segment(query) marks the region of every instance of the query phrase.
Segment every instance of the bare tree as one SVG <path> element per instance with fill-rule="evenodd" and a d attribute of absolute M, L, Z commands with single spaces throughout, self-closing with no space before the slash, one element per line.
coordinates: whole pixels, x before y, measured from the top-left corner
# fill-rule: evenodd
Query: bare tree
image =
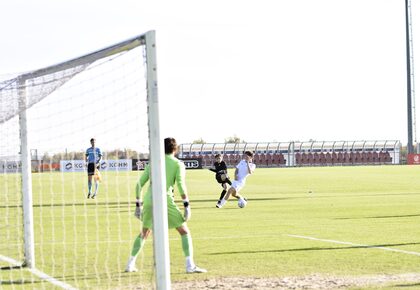
<path fill-rule="evenodd" d="M 245 141 L 240 139 L 238 136 L 235 135 L 230 137 L 225 138 L 225 143 L 237 143 L 235 144 L 241 143 L 245 143 Z"/>

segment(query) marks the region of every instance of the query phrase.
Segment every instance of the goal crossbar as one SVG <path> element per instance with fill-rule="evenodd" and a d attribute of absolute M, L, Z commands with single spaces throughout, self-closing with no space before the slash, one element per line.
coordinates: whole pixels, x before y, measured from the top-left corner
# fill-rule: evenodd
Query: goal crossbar
<path fill-rule="evenodd" d="M 54 65 L 44 68 L 33 71 L 19 76 L 23 80 L 40 77 L 44 75 L 53 73 L 67 69 L 72 67 L 84 65 L 89 64 L 99 59 L 117 54 L 118 53 L 124 52 L 145 44 L 146 33 L 124 41 L 110 46 L 94 52 Z"/>

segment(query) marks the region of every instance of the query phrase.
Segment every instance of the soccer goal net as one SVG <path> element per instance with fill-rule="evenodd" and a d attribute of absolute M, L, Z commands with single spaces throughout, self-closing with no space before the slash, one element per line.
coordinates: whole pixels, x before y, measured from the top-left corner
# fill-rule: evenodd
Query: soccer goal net
<path fill-rule="evenodd" d="M 126 41 L 60 64 L 8 78 L 0 78 L 0 181 L 0 283 L 37 288 L 90 288 L 101 289 L 138 287 L 142 289 L 154 288 L 156 271 L 153 246 L 146 247 L 137 260 L 138 273 L 125 273 L 124 271 L 135 237 L 140 231 L 141 223 L 134 217 L 135 195 L 135 185 L 141 170 L 151 160 L 153 187 L 161 187 L 162 154 L 163 150 L 160 144 L 155 55 L 155 35 L 152 31 Z M 96 138 L 95 147 L 101 150 L 102 157 L 89 185 L 86 163 L 86 151 L 91 147 L 90 138 Z"/>

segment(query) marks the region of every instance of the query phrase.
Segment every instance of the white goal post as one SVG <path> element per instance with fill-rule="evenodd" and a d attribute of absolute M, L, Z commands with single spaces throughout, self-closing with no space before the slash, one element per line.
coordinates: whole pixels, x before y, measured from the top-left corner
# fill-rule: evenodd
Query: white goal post
<path fill-rule="evenodd" d="M 28 121 L 27 111 L 81 73 L 90 65 L 95 62 L 112 58 L 139 47 L 143 48 L 144 65 L 146 70 L 145 76 L 137 76 L 146 78 L 148 138 L 149 160 L 151 171 L 150 182 L 153 194 L 153 233 L 155 268 L 155 281 L 157 289 L 171 289 L 170 275 L 168 225 L 167 227 L 166 185 L 163 140 L 160 134 L 158 87 L 157 78 L 155 30 L 146 33 L 89 54 L 52 66 L 22 74 L 13 79 L 1 82 L 0 93 L 0 126 L 10 120 L 18 117 L 20 144 L 21 178 L 23 225 L 23 241 L 24 260 L 22 265 L 32 269 L 37 269 L 35 246 L 38 242 L 34 233 L 34 226 L 32 164 L 31 151 L 33 147 L 31 143 L 31 121 Z M 0 165 L 8 163 L 7 159 L 2 160 L 2 149 L 0 145 Z M 59 78 L 50 80 L 49 75 L 60 74 Z M 136 184 L 129 184 L 133 189 Z"/>
<path fill-rule="evenodd" d="M 145 35 L 146 40 L 147 64 L 147 82 L 149 110 L 149 133 L 150 143 L 151 177 L 151 181 L 153 196 L 153 207 L 154 229 L 155 239 L 154 254 L 156 262 L 156 275 L 157 289 L 170 289 L 169 243 L 167 213 L 166 182 L 165 173 L 164 154 L 160 132 L 157 79 L 156 62 L 156 44 L 154 32 Z"/>

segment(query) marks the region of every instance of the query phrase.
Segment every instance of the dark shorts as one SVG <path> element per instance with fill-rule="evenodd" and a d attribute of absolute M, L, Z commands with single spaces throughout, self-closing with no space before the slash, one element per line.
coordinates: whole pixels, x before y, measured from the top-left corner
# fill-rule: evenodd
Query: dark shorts
<path fill-rule="evenodd" d="M 87 171 L 89 176 L 91 176 L 95 174 L 95 170 L 96 164 L 94 163 L 88 163 Z"/>
<path fill-rule="evenodd" d="M 216 177 L 217 182 L 221 184 L 225 183 L 229 183 L 229 176 L 226 174 L 217 174 Z"/>

